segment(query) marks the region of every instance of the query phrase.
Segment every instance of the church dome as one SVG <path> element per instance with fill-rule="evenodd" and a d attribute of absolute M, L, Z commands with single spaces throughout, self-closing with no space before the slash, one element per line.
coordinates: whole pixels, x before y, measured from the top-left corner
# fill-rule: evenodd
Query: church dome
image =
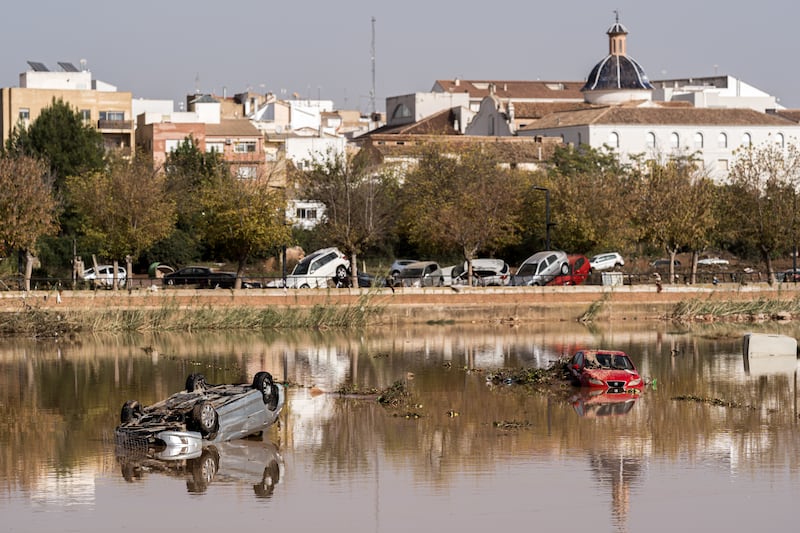
<path fill-rule="evenodd" d="M 651 100 L 653 87 L 640 64 L 626 54 L 626 40 L 627 30 L 618 20 L 606 31 L 609 36 L 609 54 L 594 66 L 589 75 L 586 83 L 582 89 L 586 101 L 592 103 L 610 104 L 621 103 L 632 100 Z"/>

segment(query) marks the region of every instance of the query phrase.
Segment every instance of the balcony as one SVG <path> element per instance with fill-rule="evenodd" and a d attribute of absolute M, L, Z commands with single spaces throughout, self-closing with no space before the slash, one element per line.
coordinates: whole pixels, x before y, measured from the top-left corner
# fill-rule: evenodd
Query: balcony
<path fill-rule="evenodd" d="M 97 129 L 103 131 L 115 130 L 116 131 L 130 131 L 132 128 L 132 121 L 128 120 L 111 120 L 101 119 L 97 121 Z"/>

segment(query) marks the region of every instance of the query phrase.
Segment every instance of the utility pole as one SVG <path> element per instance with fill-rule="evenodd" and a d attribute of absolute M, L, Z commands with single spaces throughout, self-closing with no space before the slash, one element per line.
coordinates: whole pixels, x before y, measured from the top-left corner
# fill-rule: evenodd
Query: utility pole
<path fill-rule="evenodd" d="M 373 15 L 371 19 L 372 30 L 371 47 L 371 68 L 372 84 L 370 92 L 371 117 L 374 117 L 377 111 L 376 106 L 376 81 L 375 58 L 376 54 L 375 51 L 375 25 L 376 19 Z"/>

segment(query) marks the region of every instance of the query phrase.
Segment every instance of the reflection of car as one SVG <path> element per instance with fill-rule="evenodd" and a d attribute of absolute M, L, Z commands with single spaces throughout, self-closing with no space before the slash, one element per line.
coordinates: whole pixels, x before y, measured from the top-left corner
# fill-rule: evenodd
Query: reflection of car
<path fill-rule="evenodd" d="M 570 402 L 578 415 L 589 418 L 620 415 L 627 414 L 633 407 L 640 395 L 635 392 L 626 391 L 618 392 L 611 392 L 599 389 L 582 389 L 581 391 L 570 398 Z"/>
<path fill-rule="evenodd" d="M 711 257 L 709 258 L 705 258 L 698 260 L 698 265 L 705 266 L 722 266 L 730 264 L 728 260 L 717 257 Z"/>
<path fill-rule="evenodd" d="M 559 275 L 566 275 L 570 273 L 569 261 L 566 253 L 562 251 L 544 251 L 534 254 L 523 262 L 511 278 L 511 285 L 519 286 L 528 285 L 545 285 Z"/>
<path fill-rule="evenodd" d="M 641 390 L 643 382 L 631 359 L 624 352 L 604 350 L 583 350 L 575 353 L 568 366 L 574 383 L 579 386 L 616 391 Z"/>
<path fill-rule="evenodd" d="M 285 392 L 282 386 L 275 383 L 268 372 L 257 372 L 251 384 L 231 385 L 209 385 L 201 374 L 192 374 L 187 378 L 185 390 L 174 394 L 160 402 L 143 408 L 136 400 L 127 401 L 121 409 L 120 424 L 115 431 L 118 442 L 138 442 L 150 446 L 156 445 L 167 446 L 181 445 L 186 446 L 204 441 L 219 442 L 240 438 L 261 432 L 277 420 L 285 401 Z"/>
<path fill-rule="evenodd" d="M 477 258 L 472 260 L 473 276 L 473 285 L 484 286 L 499 286 L 508 285 L 510 280 L 510 270 L 508 265 L 503 259 L 485 258 Z M 466 261 L 464 263 L 452 267 L 451 276 L 451 284 L 456 285 L 462 285 L 467 284 L 467 271 L 468 265 Z"/>
<path fill-rule="evenodd" d="M 114 282 L 113 278 L 114 270 L 113 265 L 99 265 L 96 270 L 92 268 L 85 269 L 83 273 L 83 279 L 89 282 L 90 286 L 94 287 L 113 288 Z M 125 267 L 117 266 L 117 287 L 124 288 L 126 284 L 127 274 Z"/>
<path fill-rule="evenodd" d="M 547 283 L 547 285 L 578 285 L 584 282 L 589 276 L 591 268 L 589 259 L 582 255 L 578 254 L 571 254 L 568 256 L 569 264 L 569 274 L 557 276 Z"/>
<path fill-rule="evenodd" d="M 331 247 L 318 250 L 304 257 L 295 267 L 290 275 L 286 279 L 286 288 L 325 288 L 329 286 L 329 279 L 333 286 L 345 286 L 348 282 L 350 265 L 349 261 L 341 251 L 336 248 Z"/>
<path fill-rule="evenodd" d="M 598 254 L 592 257 L 590 261 L 591 269 L 594 271 L 598 271 L 622 268 L 625 264 L 624 260 L 620 254 L 615 252 Z"/>
<path fill-rule="evenodd" d="M 226 272 L 216 271 L 208 267 L 202 266 L 189 266 L 165 275 L 163 279 L 163 283 L 168 286 L 181 285 L 192 285 L 201 288 L 233 288 L 236 280 L 236 274 L 232 272 Z"/>
<path fill-rule="evenodd" d="M 226 483 L 240 481 L 252 486 L 256 498 L 270 498 L 284 473 L 285 465 L 277 446 L 273 442 L 259 439 L 242 439 L 234 441 L 211 444 L 197 449 L 195 453 L 188 456 L 182 456 L 172 453 L 165 453 L 153 448 L 145 450 L 121 446 L 116 447 L 117 460 L 120 465 L 123 477 L 127 482 L 135 482 L 143 479 L 147 474 L 157 473 L 186 478 L 186 489 L 191 493 L 201 493 L 206 491 L 210 483 L 222 478 Z"/>
<path fill-rule="evenodd" d="M 406 265 L 395 280 L 402 286 L 411 287 L 419 287 L 444 286 L 444 277 L 441 269 L 437 263 L 432 261 L 420 261 Z"/>
<path fill-rule="evenodd" d="M 669 268 L 671 262 L 667 259 L 659 259 L 652 262 L 651 266 L 655 268 Z M 680 267 L 681 263 L 679 260 L 675 259 L 673 263 L 673 267 Z"/>

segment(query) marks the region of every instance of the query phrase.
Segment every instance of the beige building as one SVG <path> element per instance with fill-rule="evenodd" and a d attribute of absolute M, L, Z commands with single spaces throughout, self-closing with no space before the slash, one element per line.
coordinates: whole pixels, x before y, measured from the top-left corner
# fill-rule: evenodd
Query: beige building
<path fill-rule="evenodd" d="M 30 70 L 20 74 L 19 87 L 9 87 L 0 89 L 0 127 L 2 131 L 2 142 L 5 143 L 17 125 L 29 126 L 41 114 L 42 110 L 52 105 L 54 99 L 61 100 L 76 110 L 82 117 L 85 123 L 90 125 L 102 133 L 106 148 L 120 150 L 127 155 L 131 154 L 134 138 L 134 125 L 131 108 L 132 96 L 130 92 L 118 92 L 115 86 L 93 79 L 91 72 L 82 67 L 80 70 L 70 63 L 59 62 L 60 71 L 51 71 L 41 63 L 29 62 Z"/>

